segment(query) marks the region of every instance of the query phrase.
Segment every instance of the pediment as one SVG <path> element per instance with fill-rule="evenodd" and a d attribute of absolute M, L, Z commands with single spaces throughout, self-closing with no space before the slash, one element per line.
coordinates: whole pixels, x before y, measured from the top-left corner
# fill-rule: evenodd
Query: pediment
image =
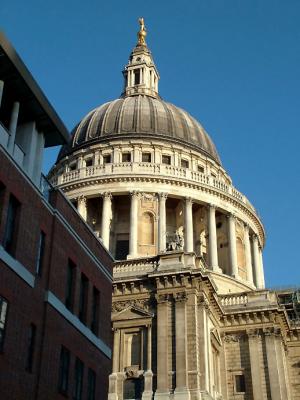
<path fill-rule="evenodd" d="M 150 312 L 135 306 L 129 305 L 123 309 L 122 310 L 113 312 L 112 317 L 112 321 L 132 320 L 144 318 L 152 318 L 154 314 Z"/>

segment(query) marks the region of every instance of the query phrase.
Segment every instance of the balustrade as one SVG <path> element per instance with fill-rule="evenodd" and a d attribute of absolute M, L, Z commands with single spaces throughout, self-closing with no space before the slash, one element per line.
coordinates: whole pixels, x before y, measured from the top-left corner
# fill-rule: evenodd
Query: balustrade
<path fill-rule="evenodd" d="M 86 178 L 99 177 L 108 175 L 132 173 L 141 174 L 146 174 L 171 177 L 182 178 L 212 187 L 220 191 L 227 193 L 248 206 L 255 212 L 255 209 L 245 196 L 232 186 L 210 175 L 207 175 L 203 173 L 171 165 L 140 162 L 125 162 L 121 163 L 109 164 L 86 167 L 72 171 L 66 172 L 59 176 L 57 181 L 55 177 L 51 178 L 51 182 L 55 184 L 58 182 L 62 184 L 68 183 L 76 180 L 80 178 L 84 179 Z"/>

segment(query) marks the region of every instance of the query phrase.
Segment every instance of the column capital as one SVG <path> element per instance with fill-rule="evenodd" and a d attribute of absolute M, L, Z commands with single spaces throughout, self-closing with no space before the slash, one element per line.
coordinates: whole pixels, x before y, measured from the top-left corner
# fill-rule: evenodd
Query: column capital
<path fill-rule="evenodd" d="M 100 195 L 104 198 L 102 199 L 111 199 L 112 197 L 112 196 L 111 192 L 105 192 Z"/>
<path fill-rule="evenodd" d="M 186 302 L 187 300 L 187 296 L 186 292 L 178 292 L 173 294 L 173 299 L 174 297 L 175 302 Z"/>
<path fill-rule="evenodd" d="M 235 219 L 237 219 L 236 214 L 232 212 L 233 213 L 229 212 L 231 213 L 226 214 L 226 218 L 231 219 L 237 220 Z"/>
<path fill-rule="evenodd" d="M 141 192 L 139 191 L 137 191 L 133 190 L 135 191 L 130 191 L 130 195 L 133 199 L 133 197 L 137 197 L 137 198 L 141 196 Z"/>
<path fill-rule="evenodd" d="M 249 232 L 250 228 L 250 226 L 247 222 L 243 222 L 244 226 L 244 229 Z"/>
<path fill-rule="evenodd" d="M 249 338 L 258 339 L 260 335 L 260 330 L 258 329 L 252 328 L 254 329 L 248 329 L 246 332 Z"/>
<path fill-rule="evenodd" d="M 281 337 L 281 329 L 278 327 L 267 327 L 269 328 L 264 328 L 263 331 L 264 335 L 267 336 L 274 336 Z"/>
<path fill-rule="evenodd" d="M 168 193 L 164 192 L 158 192 L 157 195 L 160 200 L 166 200 L 168 196 Z"/>
<path fill-rule="evenodd" d="M 192 204 L 193 203 L 193 199 L 192 198 L 187 196 L 186 198 L 185 196 L 185 202 L 188 204 Z"/>
<path fill-rule="evenodd" d="M 155 297 L 158 304 L 167 303 L 169 301 L 170 297 L 170 295 L 168 294 L 156 294 Z"/>
<path fill-rule="evenodd" d="M 77 201 L 82 203 L 86 204 L 87 200 L 87 198 L 83 195 L 81 195 L 77 197 Z"/>
<path fill-rule="evenodd" d="M 213 203 L 209 203 L 208 206 L 209 209 L 213 209 L 216 210 L 217 206 Z"/>

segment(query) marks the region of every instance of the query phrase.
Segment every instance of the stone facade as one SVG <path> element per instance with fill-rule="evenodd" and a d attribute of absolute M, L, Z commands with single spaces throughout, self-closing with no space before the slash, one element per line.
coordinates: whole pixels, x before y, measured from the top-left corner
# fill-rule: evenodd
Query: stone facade
<path fill-rule="evenodd" d="M 137 399 L 150 400 L 238 399 L 273 400 L 296 399 L 300 397 L 299 358 L 300 348 L 298 327 L 276 294 L 265 289 L 262 256 L 265 239 L 264 228 L 256 211 L 247 198 L 234 187 L 231 179 L 222 166 L 214 145 L 200 124 L 184 111 L 161 100 L 158 95 L 158 75 L 150 52 L 145 44 L 137 44 L 124 71 L 125 87 L 122 98 L 101 106 L 87 115 L 75 129 L 70 144 L 62 149 L 57 162 L 49 174 L 52 183 L 62 189 L 115 258 L 112 313 L 112 323 L 114 335 L 113 356 L 113 370 L 109 380 L 109 400 Z"/>

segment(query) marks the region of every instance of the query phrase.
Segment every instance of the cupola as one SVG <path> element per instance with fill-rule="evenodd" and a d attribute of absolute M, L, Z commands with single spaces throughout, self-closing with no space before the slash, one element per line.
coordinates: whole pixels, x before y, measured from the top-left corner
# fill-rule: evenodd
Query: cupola
<path fill-rule="evenodd" d="M 157 98 L 158 96 L 158 85 L 159 75 L 150 51 L 147 46 L 145 39 L 147 34 L 143 18 L 139 18 L 140 29 L 137 35 L 138 37 L 138 41 L 136 46 L 131 53 L 128 63 L 123 71 L 124 79 L 124 91 L 122 95 L 124 97 L 142 94 Z"/>

